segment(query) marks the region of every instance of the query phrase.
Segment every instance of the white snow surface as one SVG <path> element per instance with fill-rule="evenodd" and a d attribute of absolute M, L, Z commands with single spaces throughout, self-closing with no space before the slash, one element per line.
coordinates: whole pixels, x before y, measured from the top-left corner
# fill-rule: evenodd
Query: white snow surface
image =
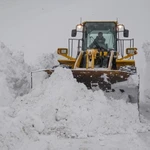
<path fill-rule="evenodd" d="M 143 44 L 143 48 L 142 46 L 145 56 L 145 62 L 143 63 L 144 69 L 143 73 L 143 77 L 144 81 L 143 79 L 144 84 L 143 82 L 142 87 L 144 91 L 143 96 L 144 94 L 144 98 L 143 100 L 149 103 L 150 103 L 150 42 L 147 42 Z"/>
<path fill-rule="evenodd" d="M 57 60 L 58 58 L 56 53 L 43 53 L 42 55 L 37 58 L 35 66 L 33 66 L 33 69 L 36 70 L 45 69 L 49 69 L 53 67 L 54 66 L 60 65 L 59 64 L 59 62 Z"/>
<path fill-rule="evenodd" d="M 102 90 L 96 91 L 88 90 L 84 84 L 79 83 L 74 79 L 70 70 L 60 67 L 56 68 L 50 78 L 45 78 L 45 73 L 42 77 L 39 82 L 38 78 L 34 82 L 38 81 L 35 85 L 32 90 L 28 91 L 29 85 L 28 72 L 29 68 L 24 62 L 22 53 L 13 54 L 12 52 L 1 43 L 0 56 L 0 95 L 1 99 L 0 112 L 0 150 L 34 150 L 32 149 L 41 150 L 79 150 L 118 149 L 134 149 L 139 150 L 143 149 L 148 150 L 148 148 L 138 136 L 137 133 L 142 132 L 146 132 L 150 130 L 150 125 L 148 121 L 140 122 L 139 117 L 138 108 L 136 104 L 126 103 L 123 99 L 117 100 L 106 98 Z M 40 59 L 43 68 L 46 64 L 43 59 Z M 58 62 L 56 60 L 55 64 L 51 64 L 50 68 Z M 51 57 L 50 63 L 54 58 L 56 57 Z M 7 105 L 2 105 L 7 103 Z"/>
<path fill-rule="evenodd" d="M 0 105 L 6 106 L 7 105 L 13 101 L 17 96 L 23 95 L 29 92 L 30 86 L 28 75 L 29 71 L 29 67 L 24 61 L 24 54 L 21 52 L 20 51 L 16 52 L 10 51 L 1 41 L 0 44 Z"/>

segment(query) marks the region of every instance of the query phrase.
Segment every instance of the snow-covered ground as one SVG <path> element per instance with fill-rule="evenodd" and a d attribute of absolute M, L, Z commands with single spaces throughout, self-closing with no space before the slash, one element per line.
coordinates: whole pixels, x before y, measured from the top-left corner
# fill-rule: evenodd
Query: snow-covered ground
<path fill-rule="evenodd" d="M 2 43 L 0 43 L 0 150 L 34 150 L 32 149 L 41 150 L 96 150 L 103 149 L 105 150 L 110 149 L 114 150 L 119 149 L 124 150 L 128 149 L 143 150 L 149 150 L 149 139 L 150 123 L 146 116 L 150 114 L 148 107 L 150 91 L 149 85 L 150 81 L 149 75 L 150 71 L 147 69 L 149 65 L 150 56 L 148 55 L 150 50 L 150 44 L 146 42 L 143 46 L 146 58 L 144 62 L 144 67 L 143 74 L 144 78 L 141 86 L 143 89 L 144 96 L 142 96 L 141 110 L 141 114 L 139 118 L 138 108 L 136 104 L 127 103 L 122 99 L 118 100 L 108 99 L 101 90 L 97 91 L 88 90 L 84 84 L 78 83 L 76 81 L 73 77 L 70 70 L 61 68 L 57 68 L 50 78 L 48 78 L 45 72 L 38 72 L 37 74 L 33 74 L 34 78 L 33 83 L 34 87 L 30 90 L 30 71 L 36 69 L 48 68 L 58 64 L 56 56 L 53 54 L 44 54 L 39 59 L 39 61 L 36 66 L 29 66 L 24 62 L 24 58 L 22 52 L 14 53 L 11 51 Z"/>

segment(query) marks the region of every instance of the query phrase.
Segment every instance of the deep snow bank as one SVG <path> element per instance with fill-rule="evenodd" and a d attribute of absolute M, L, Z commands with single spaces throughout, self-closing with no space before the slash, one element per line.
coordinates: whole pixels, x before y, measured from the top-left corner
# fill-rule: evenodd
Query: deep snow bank
<path fill-rule="evenodd" d="M 8 107 L 1 107 L 0 112 L 0 149 L 5 150 L 9 149 L 14 150 L 38 149 L 40 150 L 53 149 L 51 150 L 60 149 L 64 149 L 60 146 L 56 147 L 56 142 L 59 146 L 58 138 L 77 138 L 81 139 L 85 138 L 98 136 L 102 139 L 107 135 L 114 135 L 119 134 L 128 135 L 127 143 L 138 150 L 142 148 L 140 141 L 134 133 L 148 131 L 150 127 L 148 123 L 140 123 L 138 113 L 137 105 L 127 103 L 123 100 L 115 100 L 106 98 L 101 90 L 93 92 L 87 89 L 84 84 L 78 83 L 74 79 L 70 70 L 61 68 L 57 68 L 50 78 L 43 80 L 44 78 L 28 93 L 29 83 L 27 76 L 29 68 L 24 62 L 22 53 L 13 53 L 1 43 L 0 56 L 0 83 L 1 89 L 0 94 L 2 95 L 0 104 L 8 102 L 12 99 L 15 101 Z M 48 54 L 50 55 L 44 54 L 39 60 L 39 64 L 34 68 L 39 69 L 47 69 L 58 64 L 54 55 Z M 26 95 L 19 97 L 22 93 Z M 39 77 L 34 80 L 39 81 Z M 70 143 L 65 142 L 66 146 Z M 64 145 L 64 143 L 60 145 Z"/>
<path fill-rule="evenodd" d="M 1 117 L 0 122 L 1 127 L 0 134 L 0 149 L 4 149 L 8 146 L 11 150 L 22 149 L 26 145 L 34 145 L 34 142 L 41 143 L 43 140 L 48 141 L 51 136 L 55 135 L 59 137 L 72 138 L 84 138 L 104 135 L 121 133 L 122 134 L 127 133 L 131 134 L 138 132 L 146 131 L 150 128 L 148 125 L 140 123 L 138 116 L 137 106 L 133 105 L 122 100 L 117 101 L 107 99 L 102 91 L 93 92 L 87 89 L 83 84 L 77 83 L 75 79 L 74 79 L 70 70 L 61 68 L 57 68 L 50 78 L 47 79 L 37 86 L 28 94 L 22 97 L 15 100 L 9 109 L 3 108 L 0 112 Z M 55 143 L 47 143 L 45 144 L 50 146 L 50 145 Z"/>
<path fill-rule="evenodd" d="M 1 41 L 0 43 L 0 105 L 2 106 L 7 105 L 11 102 L 18 96 L 24 95 L 24 94 L 28 93 L 30 84 L 29 83 L 28 77 L 29 67 L 25 64 L 24 60 L 24 56 L 22 52 L 16 52 L 10 51 Z"/>
<path fill-rule="evenodd" d="M 150 42 L 147 42 L 143 44 L 143 48 L 142 46 L 145 56 L 145 62 L 143 64 L 144 68 L 143 71 L 144 69 L 143 74 L 144 72 L 143 76 L 143 80 L 144 78 L 142 85 L 141 85 L 144 90 L 144 97 L 143 101 L 150 102 Z"/>

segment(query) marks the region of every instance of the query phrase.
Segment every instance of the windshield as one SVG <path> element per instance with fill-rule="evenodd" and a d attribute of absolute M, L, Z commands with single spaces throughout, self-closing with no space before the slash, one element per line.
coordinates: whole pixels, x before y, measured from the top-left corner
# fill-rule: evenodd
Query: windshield
<path fill-rule="evenodd" d="M 103 47 L 105 49 L 112 49 L 116 50 L 116 42 L 117 44 L 116 38 L 117 34 L 116 30 L 116 26 L 115 22 L 94 22 L 96 23 L 91 22 L 87 22 L 87 24 L 86 22 L 84 26 L 83 37 L 84 40 L 83 45 L 83 50 L 94 48 L 98 48 Z"/>

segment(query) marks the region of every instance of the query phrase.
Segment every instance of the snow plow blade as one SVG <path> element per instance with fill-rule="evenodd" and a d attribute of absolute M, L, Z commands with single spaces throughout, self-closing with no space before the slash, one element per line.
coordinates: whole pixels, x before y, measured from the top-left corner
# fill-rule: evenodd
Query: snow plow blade
<path fill-rule="evenodd" d="M 138 84 L 137 82 L 133 82 L 133 80 L 129 80 L 133 74 L 117 70 L 103 70 L 85 69 L 71 69 L 73 75 L 77 82 L 85 84 L 88 89 L 97 90 L 102 89 L 107 97 L 112 97 L 116 99 L 125 98 L 126 96 L 127 101 L 134 103 L 138 102 L 139 88 Z M 52 74 L 54 70 L 53 69 L 51 70 L 44 70 L 50 75 Z M 133 75 L 134 77 L 135 79 L 135 75 Z"/>
<path fill-rule="evenodd" d="M 129 74 L 125 72 L 115 71 L 110 71 L 94 70 L 76 70 L 78 69 L 74 70 L 72 68 L 72 73 L 74 77 L 75 79 L 76 77 L 77 82 L 84 83 L 87 87 L 89 89 L 93 89 L 91 88 L 95 85 L 93 84 L 97 84 L 101 90 L 102 89 L 104 91 L 110 90 L 111 88 L 111 84 L 113 84 L 117 82 L 122 82 L 127 80 L 129 76 Z M 53 72 L 53 70 L 45 70 L 50 76 Z"/>

